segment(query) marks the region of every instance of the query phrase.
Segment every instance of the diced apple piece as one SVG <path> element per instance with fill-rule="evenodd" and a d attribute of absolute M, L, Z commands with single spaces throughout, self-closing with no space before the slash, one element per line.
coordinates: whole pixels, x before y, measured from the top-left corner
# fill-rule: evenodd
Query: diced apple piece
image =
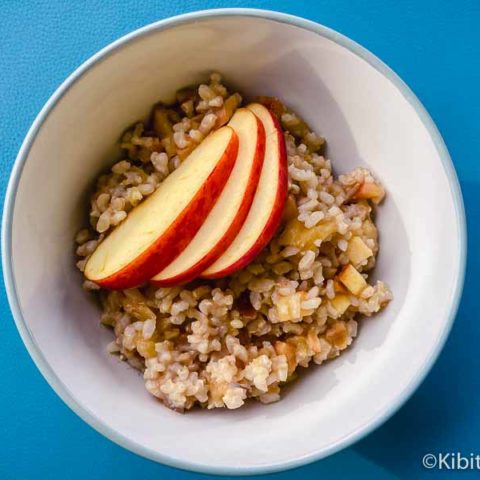
<path fill-rule="evenodd" d="M 136 347 L 139 354 L 146 359 L 148 358 L 152 358 L 157 356 L 157 353 L 155 349 L 155 341 L 151 340 L 146 340 L 142 338 L 141 338 L 136 341 Z"/>
<path fill-rule="evenodd" d="M 301 298 L 297 293 L 290 296 L 280 297 L 276 303 L 275 302 L 276 315 L 279 322 L 283 322 L 302 318 L 301 317 Z"/>
<path fill-rule="evenodd" d="M 349 341 L 349 335 L 347 326 L 345 322 L 341 321 L 337 321 L 333 324 L 332 324 L 326 332 L 325 335 L 326 340 L 332 345 L 341 350 L 347 348 Z"/>
<path fill-rule="evenodd" d="M 383 187 L 375 183 L 370 182 L 366 182 L 361 185 L 352 198 L 358 200 L 364 199 L 371 200 L 376 204 L 379 204 L 383 199 L 385 195 L 385 191 L 384 191 Z"/>
<path fill-rule="evenodd" d="M 289 296 L 281 297 L 275 303 L 275 309 L 278 322 L 281 322 L 298 320 L 305 316 L 314 314 L 315 308 L 303 308 L 302 303 L 307 300 L 307 292 L 301 291 Z"/>
<path fill-rule="evenodd" d="M 292 245 L 302 250 L 311 249 L 315 248 L 315 241 L 319 239 L 323 241 L 336 232 L 337 228 L 335 222 L 332 220 L 325 220 L 311 228 L 307 228 L 296 218 L 288 222 L 279 240 L 280 244 L 285 246 Z"/>
<path fill-rule="evenodd" d="M 276 316 L 279 322 L 287 321 L 291 319 L 290 310 L 290 303 L 288 298 L 281 297 L 277 302 L 275 306 L 276 312 Z"/>
<path fill-rule="evenodd" d="M 377 229 L 375 225 L 370 218 L 366 218 L 363 223 L 359 231 L 361 232 L 361 233 L 365 238 L 372 239 L 377 242 L 378 237 L 378 233 Z"/>
<path fill-rule="evenodd" d="M 348 291 L 342 283 L 336 279 L 333 279 L 334 290 L 336 293 L 347 294 L 348 292 Z"/>
<path fill-rule="evenodd" d="M 334 297 L 330 302 L 331 304 L 338 313 L 340 315 L 342 315 L 348 309 L 351 304 L 350 300 L 348 295 L 340 294 Z"/>
<path fill-rule="evenodd" d="M 244 224 L 231 244 L 213 264 L 202 273 L 202 278 L 220 278 L 231 274 L 241 269 L 253 260 L 268 243 L 276 232 L 281 221 L 288 190 L 287 160 L 284 136 L 276 118 L 270 111 L 260 104 L 252 104 L 247 107 L 261 122 L 265 129 L 266 139 L 264 162 L 260 177 L 250 210 Z M 240 150 L 242 147 L 242 139 L 239 133 L 240 141 Z"/>
<path fill-rule="evenodd" d="M 372 251 L 359 236 L 354 236 L 349 242 L 346 252 L 347 256 L 352 264 L 356 267 L 373 255 Z"/>
<path fill-rule="evenodd" d="M 287 358 L 289 374 L 293 373 L 295 369 L 297 364 L 296 359 L 296 350 L 295 346 L 288 342 L 276 341 L 274 345 L 275 350 L 278 355 L 283 355 Z"/>
<path fill-rule="evenodd" d="M 338 276 L 338 280 L 344 284 L 351 293 L 355 295 L 359 295 L 367 286 L 366 282 L 362 275 L 350 264 L 344 267 Z"/>
<path fill-rule="evenodd" d="M 223 127 L 208 136 L 186 160 L 160 184 L 159 188 L 142 203 L 131 211 L 127 217 L 97 248 L 87 262 L 84 273 L 88 279 L 105 288 L 118 289 L 125 289 L 137 286 L 154 276 L 182 252 L 195 235 L 214 206 L 226 183 L 235 164 L 238 150 L 238 137 L 231 127 Z"/>
<path fill-rule="evenodd" d="M 275 304 L 276 313 L 279 322 L 283 322 L 293 320 L 299 320 L 303 316 L 302 313 L 301 303 L 306 297 L 306 292 L 297 292 L 289 296 L 281 297 L 278 300 Z"/>
<path fill-rule="evenodd" d="M 265 148 L 265 131 L 263 125 L 250 110 L 243 108 L 237 110 L 228 125 L 236 132 L 239 140 L 239 149 L 236 164 L 220 196 L 198 232 L 186 248 L 168 265 L 151 280 L 153 284 L 159 286 L 171 286 L 187 282 L 197 277 L 208 267 L 227 252 L 232 242 L 237 242 L 242 228 L 249 213 L 256 194 L 264 160 Z M 238 245 L 233 253 L 237 254 Z M 270 208 L 267 204 L 263 208 Z"/>

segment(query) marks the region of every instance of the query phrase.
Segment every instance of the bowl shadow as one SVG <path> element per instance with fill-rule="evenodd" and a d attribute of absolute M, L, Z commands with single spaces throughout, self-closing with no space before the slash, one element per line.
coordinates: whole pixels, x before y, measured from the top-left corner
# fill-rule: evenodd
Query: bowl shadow
<path fill-rule="evenodd" d="M 369 460 L 402 478 L 418 478 L 423 471 L 422 456 L 428 453 L 460 452 L 465 456 L 478 451 L 478 439 L 480 420 L 480 413 L 473 405 L 472 400 L 477 398 L 480 385 L 477 356 L 472 353 L 478 351 L 477 340 L 480 334 L 480 325 L 478 321 L 478 271 L 480 271 L 480 257 L 475 248 L 480 242 L 480 207 L 477 199 L 480 183 L 461 182 L 467 212 L 468 244 L 469 256 L 463 293 L 456 319 L 447 342 L 434 367 L 418 390 L 406 404 L 384 425 L 354 446 L 354 450 Z M 475 479 L 479 475 L 470 472 Z"/>

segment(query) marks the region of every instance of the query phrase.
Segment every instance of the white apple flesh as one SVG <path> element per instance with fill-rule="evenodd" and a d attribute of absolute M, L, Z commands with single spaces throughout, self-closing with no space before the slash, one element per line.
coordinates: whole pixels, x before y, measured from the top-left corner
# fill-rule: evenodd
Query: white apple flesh
<path fill-rule="evenodd" d="M 256 193 L 246 220 L 238 234 L 225 252 L 208 268 L 203 272 L 202 277 L 211 279 L 224 277 L 238 271 L 252 261 L 269 242 L 279 227 L 287 196 L 288 186 L 287 157 L 284 136 L 280 125 L 274 114 L 261 104 L 255 103 L 246 107 L 258 117 L 264 126 L 266 135 L 265 158 Z"/>
<path fill-rule="evenodd" d="M 242 108 L 237 110 L 228 124 L 237 134 L 239 141 L 238 157 L 229 179 L 217 201 L 198 232 L 182 253 L 175 258 L 168 266 L 152 279 L 152 283 L 157 286 L 170 286 L 185 283 L 197 277 L 221 255 L 222 255 L 236 237 L 249 213 L 257 188 L 265 156 L 265 130 L 262 122 L 248 109 Z"/>
<path fill-rule="evenodd" d="M 134 287 L 148 280 L 162 270 L 184 250 L 201 227 L 224 188 L 236 163 L 239 144 L 237 135 L 233 129 L 227 126 L 216 131 L 207 137 L 184 161 L 181 165 L 164 180 L 156 191 L 142 203 L 132 210 L 125 220 L 99 245 L 88 261 L 85 268 L 85 276 L 90 280 L 105 288 L 116 289 L 124 289 Z"/>

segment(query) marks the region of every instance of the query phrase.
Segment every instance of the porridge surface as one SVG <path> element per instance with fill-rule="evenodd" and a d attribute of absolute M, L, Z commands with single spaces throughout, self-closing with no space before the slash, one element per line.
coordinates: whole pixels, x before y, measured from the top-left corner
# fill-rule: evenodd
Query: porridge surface
<path fill-rule="evenodd" d="M 107 348 L 143 372 L 146 389 L 170 408 L 181 411 L 195 406 L 238 408 L 250 397 L 268 404 L 279 399 L 282 386 L 295 379 L 300 367 L 319 364 L 336 357 L 351 344 L 356 335 L 360 317 L 375 314 L 391 300 L 391 294 L 384 282 L 369 283 L 368 275 L 374 266 L 379 247 L 377 229 L 374 222 L 374 207 L 383 200 L 384 190 L 366 169 L 360 168 L 334 179 L 330 160 L 323 157 L 325 140 L 312 132 L 302 119 L 271 97 L 257 98 L 281 120 L 288 154 L 288 197 L 281 227 L 270 243 L 250 265 L 229 277 L 216 280 L 197 280 L 182 287 L 158 288 L 149 285 L 115 292 L 102 289 L 86 279 L 83 287 L 98 294 L 102 305 L 101 323 L 113 329 L 115 338 Z M 123 135 L 121 142 L 123 158 L 112 166 L 111 171 L 99 177 L 90 204 L 89 227 L 80 231 L 76 238 L 77 266 L 81 271 L 98 244 L 145 198 L 154 192 L 159 185 L 211 131 L 227 123 L 242 102 L 241 94 L 229 92 L 218 74 L 212 74 L 209 83 L 177 91 L 177 103 L 172 106 L 156 105 L 148 122 L 136 124 Z"/>

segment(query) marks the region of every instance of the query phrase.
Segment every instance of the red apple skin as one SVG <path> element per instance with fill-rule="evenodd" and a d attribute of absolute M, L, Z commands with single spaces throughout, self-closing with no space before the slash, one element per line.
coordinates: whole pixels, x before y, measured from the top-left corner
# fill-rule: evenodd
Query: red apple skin
<path fill-rule="evenodd" d="M 237 214 L 234 220 L 228 229 L 222 237 L 217 243 L 205 256 L 189 269 L 182 273 L 164 280 L 150 280 L 151 284 L 158 287 L 165 287 L 176 286 L 187 283 L 200 276 L 202 272 L 215 262 L 230 245 L 243 225 L 246 219 L 253 201 L 263 165 L 265 150 L 265 130 L 261 121 L 256 116 L 257 128 L 257 145 L 248 183 L 248 186 Z"/>
<path fill-rule="evenodd" d="M 198 231 L 214 205 L 225 185 L 235 164 L 239 145 L 238 137 L 234 131 L 231 140 L 221 158 L 207 179 L 186 207 L 175 220 L 167 231 L 162 235 L 142 254 L 119 271 L 101 280 L 95 280 L 95 283 L 104 288 L 111 289 L 126 289 L 136 287 L 147 281 L 163 269 L 181 253 Z"/>
<path fill-rule="evenodd" d="M 271 116 L 276 127 L 276 132 L 278 137 L 279 153 L 279 182 L 274 207 L 266 225 L 255 243 L 244 255 L 235 262 L 223 270 L 207 275 L 201 275 L 201 278 L 210 279 L 216 279 L 225 277 L 239 271 L 253 261 L 256 257 L 270 241 L 273 237 L 281 224 L 282 215 L 288 192 L 288 168 L 286 146 L 281 126 L 276 116 L 269 110 Z"/>

